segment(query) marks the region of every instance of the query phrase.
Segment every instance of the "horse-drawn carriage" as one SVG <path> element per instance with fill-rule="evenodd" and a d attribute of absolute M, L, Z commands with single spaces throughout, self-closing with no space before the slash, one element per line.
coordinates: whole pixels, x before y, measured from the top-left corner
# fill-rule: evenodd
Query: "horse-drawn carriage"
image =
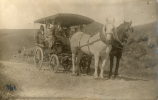
<path fill-rule="evenodd" d="M 60 68 L 65 68 L 63 69 L 69 71 L 72 65 L 72 74 L 77 74 L 81 71 L 78 70 L 80 65 L 88 65 L 86 64 L 81 64 L 89 61 L 82 59 L 83 53 L 87 53 L 86 54 L 94 57 L 94 67 L 95 65 L 94 77 L 97 78 L 98 74 L 99 64 L 101 65 L 100 68 L 100 73 L 99 77 L 103 78 L 104 71 L 104 67 L 110 55 L 110 69 L 109 76 L 110 78 L 112 74 L 113 58 L 116 57 L 117 61 L 115 71 L 115 76 L 119 75 L 118 74 L 119 62 L 122 55 L 123 47 L 127 42 L 128 37 L 131 32 L 132 32 L 133 28 L 131 24 L 133 23 L 131 22 L 125 22 L 125 21 L 118 26 L 116 28 L 114 24 L 114 20 L 112 21 L 106 20 L 106 21 L 105 25 L 101 25 L 102 29 L 101 30 L 103 31 L 97 33 L 93 35 L 86 34 L 86 33 L 83 27 L 88 24 L 89 24 L 96 21 L 89 18 L 80 15 L 72 14 L 58 14 L 51 16 L 37 20 L 34 22 L 37 23 L 44 24 L 46 27 L 46 29 L 43 27 L 40 28 L 40 35 L 38 35 L 44 37 L 44 40 L 42 37 L 42 42 L 38 42 L 35 51 L 35 62 L 37 66 L 41 68 L 44 62 L 48 62 L 49 66 L 56 71 Z M 49 35 L 44 35 L 47 34 Z"/>
<path fill-rule="evenodd" d="M 43 64 L 45 63 L 49 64 L 49 65 L 55 72 L 59 70 L 59 68 L 61 68 L 67 71 L 69 71 L 72 65 L 72 61 L 70 43 L 69 39 L 72 35 L 74 33 L 77 31 L 82 31 L 83 25 L 85 25 L 93 22 L 93 20 L 87 17 L 79 15 L 74 14 L 62 13 L 63 14 L 58 14 L 40 19 L 36 20 L 35 23 L 38 23 L 46 27 L 42 29 L 41 35 L 43 35 L 44 39 L 39 43 L 36 42 L 35 53 L 34 59 L 35 61 L 36 66 L 37 66 L 41 69 Z M 50 38 L 47 38 L 47 28 L 50 32 Z M 35 40 L 38 41 L 40 40 Z M 37 35 L 36 37 L 38 37 Z M 48 40 L 50 41 L 47 41 Z"/>

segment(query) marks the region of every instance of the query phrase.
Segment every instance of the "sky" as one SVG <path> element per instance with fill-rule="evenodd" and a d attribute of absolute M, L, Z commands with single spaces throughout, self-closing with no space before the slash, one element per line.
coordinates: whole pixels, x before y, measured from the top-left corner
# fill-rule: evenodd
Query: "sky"
<path fill-rule="evenodd" d="M 103 24 L 105 23 L 106 18 L 110 18 L 115 19 L 115 22 L 116 26 L 118 25 L 125 20 L 126 21 L 132 21 L 134 25 L 139 25 L 148 23 L 156 21 L 157 17 L 156 8 L 157 3 L 156 0 L 0 0 L 0 29 L 5 29 L 3 28 L 12 29 L 28 29 L 37 28 L 38 25 L 33 23 L 35 20 L 55 14 L 60 13 L 69 13 L 80 14 L 91 18 Z"/>

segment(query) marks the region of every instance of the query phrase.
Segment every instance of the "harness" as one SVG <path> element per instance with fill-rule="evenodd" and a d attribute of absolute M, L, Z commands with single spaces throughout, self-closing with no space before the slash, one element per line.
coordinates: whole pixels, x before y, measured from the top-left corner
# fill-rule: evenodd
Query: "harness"
<path fill-rule="evenodd" d="M 100 34 L 100 40 L 104 43 L 108 45 L 112 44 L 111 43 L 111 40 L 109 41 L 108 42 L 104 35 L 100 33 L 99 36 Z M 112 33 L 106 33 L 108 35 Z"/>
<path fill-rule="evenodd" d="M 91 37 L 92 37 L 94 36 L 90 36 L 87 41 L 87 44 L 83 45 L 82 46 L 80 42 L 83 36 L 83 34 L 82 34 L 79 41 L 79 49 L 81 49 L 83 47 L 87 46 L 88 47 L 89 55 L 91 53 L 90 46 L 91 45 L 99 41 L 101 41 L 106 44 L 108 45 L 111 44 L 111 41 L 107 41 L 104 35 L 103 37 L 100 33 L 99 36 L 100 38 L 96 40 L 90 42 Z M 108 33 L 106 34 L 110 34 L 112 33 Z"/>
<path fill-rule="evenodd" d="M 88 48 L 89 55 L 91 52 L 90 47 L 88 47 L 96 42 L 100 41 L 102 39 L 93 40 L 95 41 L 90 42 L 90 39 L 92 36 L 89 37 L 87 41 L 87 44 L 83 45 L 82 46 L 80 42 L 83 36 L 83 33 L 80 38 L 79 45 L 79 49 L 81 49 L 83 47 L 87 46 Z"/>
<path fill-rule="evenodd" d="M 87 41 L 87 44 L 81 46 L 81 43 L 80 43 L 83 36 L 83 33 L 80 38 L 79 45 L 79 49 L 81 49 L 83 47 L 87 46 L 88 47 L 88 51 L 90 55 L 91 53 L 91 51 L 89 46 L 95 43 L 96 42 L 100 41 L 100 39 L 95 40 L 91 42 L 89 42 L 89 41 L 92 36 L 89 37 Z"/>

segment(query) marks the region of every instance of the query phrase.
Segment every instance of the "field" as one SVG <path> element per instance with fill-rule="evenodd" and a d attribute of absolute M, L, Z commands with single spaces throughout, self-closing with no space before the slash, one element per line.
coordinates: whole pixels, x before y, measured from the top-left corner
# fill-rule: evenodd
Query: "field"
<path fill-rule="evenodd" d="M 1 59 L 9 59 L 13 54 L 17 53 L 17 51 L 23 47 L 28 47 L 28 48 L 33 46 L 34 36 L 34 32 L 35 34 L 36 30 L 30 29 L 7 29 L 9 30 L 5 29 L 1 29 L 0 32 L 1 39 L 0 40 L 0 55 Z"/>
<path fill-rule="evenodd" d="M 134 33 L 130 35 L 131 44 L 127 46 L 122 58 L 121 61 L 119 73 L 120 73 L 120 78 L 115 80 L 94 80 L 92 76 L 84 76 L 82 75 L 78 77 L 72 76 L 69 72 L 68 74 L 64 73 L 55 73 L 51 72 L 47 65 L 45 66 L 46 70 L 39 71 L 33 64 L 29 64 L 26 62 L 13 62 L 12 57 L 17 54 L 19 49 L 23 47 L 30 48 L 34 46 L 34 33 L 38 30 L 32 29 L 0 29 L 0 54 L 1 64 L 5 67 L 1 69 L 1 78 L 5 77 L 7 80 L 11 80 L 18 88 L 16 92 L 19 96 L 26 97 L 36 97 L 40 95 L 43 97 L 51 97 L 49 96 L 58 97 L 63 97 L 67 98 L 71 97 L 76 98 L 103 98 L 101 99 L 108 98 L 114 100 L 130 99 L 135 100 L 153 100 L 157 95 L 157 83 L 156 85 L 158 67 L 157 58 L 157 50 L 158 36 L 154 27 L 156 23 L 152 23 L 144 25 L 134 27 Z M 100 29 L 100 26 L 96 27 L 94 22 L 94 25 L 91 25 L 87 28 L 88 32 L 94 31 L 95 32 Z M 109 66 L 106 66 L 105 70 L 105 76 L 109 70 Z M 5 81 L 2 85 L 3 85 L 8 82 L 9 81 Z M 91 67 L 93 68 L 93 63 Z"/>

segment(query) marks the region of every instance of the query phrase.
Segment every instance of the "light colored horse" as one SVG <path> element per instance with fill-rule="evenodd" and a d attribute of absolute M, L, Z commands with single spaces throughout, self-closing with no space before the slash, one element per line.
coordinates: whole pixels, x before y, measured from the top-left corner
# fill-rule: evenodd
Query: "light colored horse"
<path fill-rule="evenodd" d="M 83 52 L 87 54 L 95 56 L 94 57 L 95 63 L 94 67 L 95 66 L 94 78 L 98 78 L 98 71 L 99 63 L 103 64 L 100 67 L 101 71 L 100 72 L 100 78 L 103 78 L 104 67 L 109 57 L 109 54 L 111 50 L 111 45 L 110 43 L 112 30 L 114 27 L 114 22 L 110 22 L 108 19 L 106 22 L 106 26 L 103 26 L 102 32 L 100 33 L 98 33 L 92 36 L 82 32 L 77 32 L 71 37 L 70 42 L 72 54 L 72 66 L 73 66 L 72 70 L 72 74 L 75 74 L 76 70 L 76 65 L 77 67 L 77 71 L 79 71 L 79 64 L 82 53 Z"/>

